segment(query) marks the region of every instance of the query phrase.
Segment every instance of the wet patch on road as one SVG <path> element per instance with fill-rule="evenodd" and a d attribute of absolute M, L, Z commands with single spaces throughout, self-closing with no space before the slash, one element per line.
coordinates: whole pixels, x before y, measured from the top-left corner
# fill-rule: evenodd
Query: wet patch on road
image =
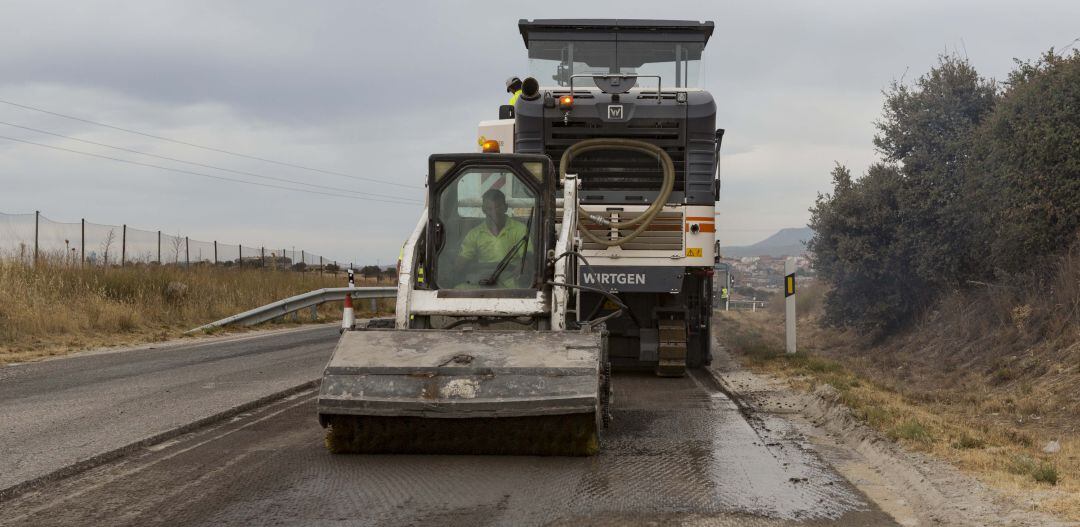
<path fill-rule="evenodd" d="M 657 525 L 889 525 L 894 523 L 820 460 L 800 436 L 772 417 L 750 424 L 735 405 L 718 391 L 705 373 L 666 380 L 642 373 L 615 376 L 614 421 L 597 456 L 585 458 L 473 456 L 336 456 L 326 453 L 310 397 L 277 403 L 242 419 L 191 435 L 166 448 L 139 454 L 59 483 L 55 486 L 1 505 L 0 523 L 64 524 L 102 522 L 131 525 L 175 524 L 536 525 Z"/>

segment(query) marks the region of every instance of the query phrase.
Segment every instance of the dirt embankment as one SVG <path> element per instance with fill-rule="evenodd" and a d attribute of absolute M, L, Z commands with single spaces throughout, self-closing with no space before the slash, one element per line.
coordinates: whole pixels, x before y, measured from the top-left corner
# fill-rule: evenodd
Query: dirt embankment
<path fill-rule="evenodd" d="M 0 364 L 24 361 L 102 346 L 127 345 L 178 338 L 191 328 L 297 294 L 325 287 L 345 286 L 344 274 L 329 274 L 202 265 L 189 267 L 132 265 L 125 267 L 84 267 L 43 263 L 35 267 L 13 262 L 0 262 Z M 341 305 L 324 304 L 318 315 L 323 321 L 340 318 Z M 391 309 L 392 300 L 380 300 L 380 311 Z M 356 305 L 361 312 L 370 307 L 367 301 Z M 297 320 L 307 321 L 311 318 L 306 313 Z"/>
<path fill-rule="evenodd" d="M 948 462 L 1034 510 L 1047 511 L 1069 520 L 1080 521 L 1080 348 L 1080 331 L 1075 312 L 1060 312 L 1071 308 L 1066 288 L 1063 298 L 1023 298 L 1022 292 L 1001 293 L 988 290 L 952 295 L 905 333 L 877 342 L 853 333 L 823 328 L 817 322 L 822 291 L 800 290 L 799 355 L 790 358 L 783 353 L 783 319 L 779 309 L 756 313 L 738 312 L 721 313 L 718 335 L 739 361 L 756 371 L 774 374 L 808 394 L 826 385 L 859 421 L 908 450 L 926 453 Z"/>

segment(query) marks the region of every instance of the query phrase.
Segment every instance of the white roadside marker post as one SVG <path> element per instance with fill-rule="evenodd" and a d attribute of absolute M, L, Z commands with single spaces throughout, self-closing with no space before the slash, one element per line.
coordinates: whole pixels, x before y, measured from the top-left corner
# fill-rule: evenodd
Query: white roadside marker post
<path fill-rule="evenodd" d="M 351 293 L 346 293 L 344 300 L 344 305 L 341 332 L 353 330 L 355 327 L 355 313 Z M 348 270 L 348 288 L 355 288 L 354 277 L 354 270 L 350 267 Z"/>
<path fill-rule="evenodd" d="M 796 315 L 795 292 L 795 275 L 796 269 L 795 258 L 789 257 L 785 263 L 785 305 L 786 353 L 791 354 L 796 354 Z"/>
<path fill-rule="evenodd" d="M 355 327 L 355 315 L 351 293 L 346 293 L 344 300 L 344 306 L 342 323 L 341 332 L 353 330 Z"/>

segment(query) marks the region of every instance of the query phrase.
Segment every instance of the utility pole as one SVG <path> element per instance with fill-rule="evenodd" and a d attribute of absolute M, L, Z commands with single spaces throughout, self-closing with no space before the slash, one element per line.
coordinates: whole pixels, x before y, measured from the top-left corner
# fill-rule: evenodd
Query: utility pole
<path fill-rule="evenodd" d="M 261 266 L 265 268 L 265 247 L 260 247 L 260 260 Z"/>
<path fill-rule="evenodd" d="M 796 310 L 795 283 L 796 261 L 794 257 L 789 257 L 785 263 L 785 305 L 786 353 L 791 354 L 796 354 Z"/>
<path fill-rule="evenodd" d="M 217 265 L 218 261 L 218 245 L 216 239 L 213 243 L 214 251 L 214 258 L 213 262 L 215 266 Z"/>
<path fill-rule="evenodd" d="M 85 266 L 85 229 L 86 221 L 84 217 L 81 221 L 81 228 L 80 251 L 80 266 Z"/>
<path fill-rule="evenodd" d="M 160 229 L 157 233 L 157 261 L 160 266 L 162 264 L 161 251 L 161 232 Z"/>
<path fill-rule="evenodd" d="M 190 262 L 189 237 L 185 236 L 185 266 L 188 267 L 190 266 Z"/>
<path fill-rule="evenodd" d="M 121 267 L 125 267 L 126 253 L 126 224 L 122 224 L 122 244 L 121 263 Z"/>

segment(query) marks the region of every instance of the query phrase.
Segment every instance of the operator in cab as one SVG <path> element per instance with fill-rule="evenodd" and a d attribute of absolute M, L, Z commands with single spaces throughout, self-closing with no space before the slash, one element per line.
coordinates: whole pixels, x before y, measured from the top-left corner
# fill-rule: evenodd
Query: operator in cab
<path fill-rule="evenodd" d="M 482 208 L 485 218 L 483 222 L 470 230 L 464 237 L 457 259 L 457 269 L 465 269 L 472 265 L 483 270 L 482 274 L 487 278 L 481 278 L 477 283 L 482 287 L 514 288 L 530 286 L 522 283 L 522 269 L 527 253 L 532 251 L 530 240 L 530 228 L 521 222 L 507 215 L 508 207 L 505 194 L 500 189 L 491 189 L 482 194 Z"/>

